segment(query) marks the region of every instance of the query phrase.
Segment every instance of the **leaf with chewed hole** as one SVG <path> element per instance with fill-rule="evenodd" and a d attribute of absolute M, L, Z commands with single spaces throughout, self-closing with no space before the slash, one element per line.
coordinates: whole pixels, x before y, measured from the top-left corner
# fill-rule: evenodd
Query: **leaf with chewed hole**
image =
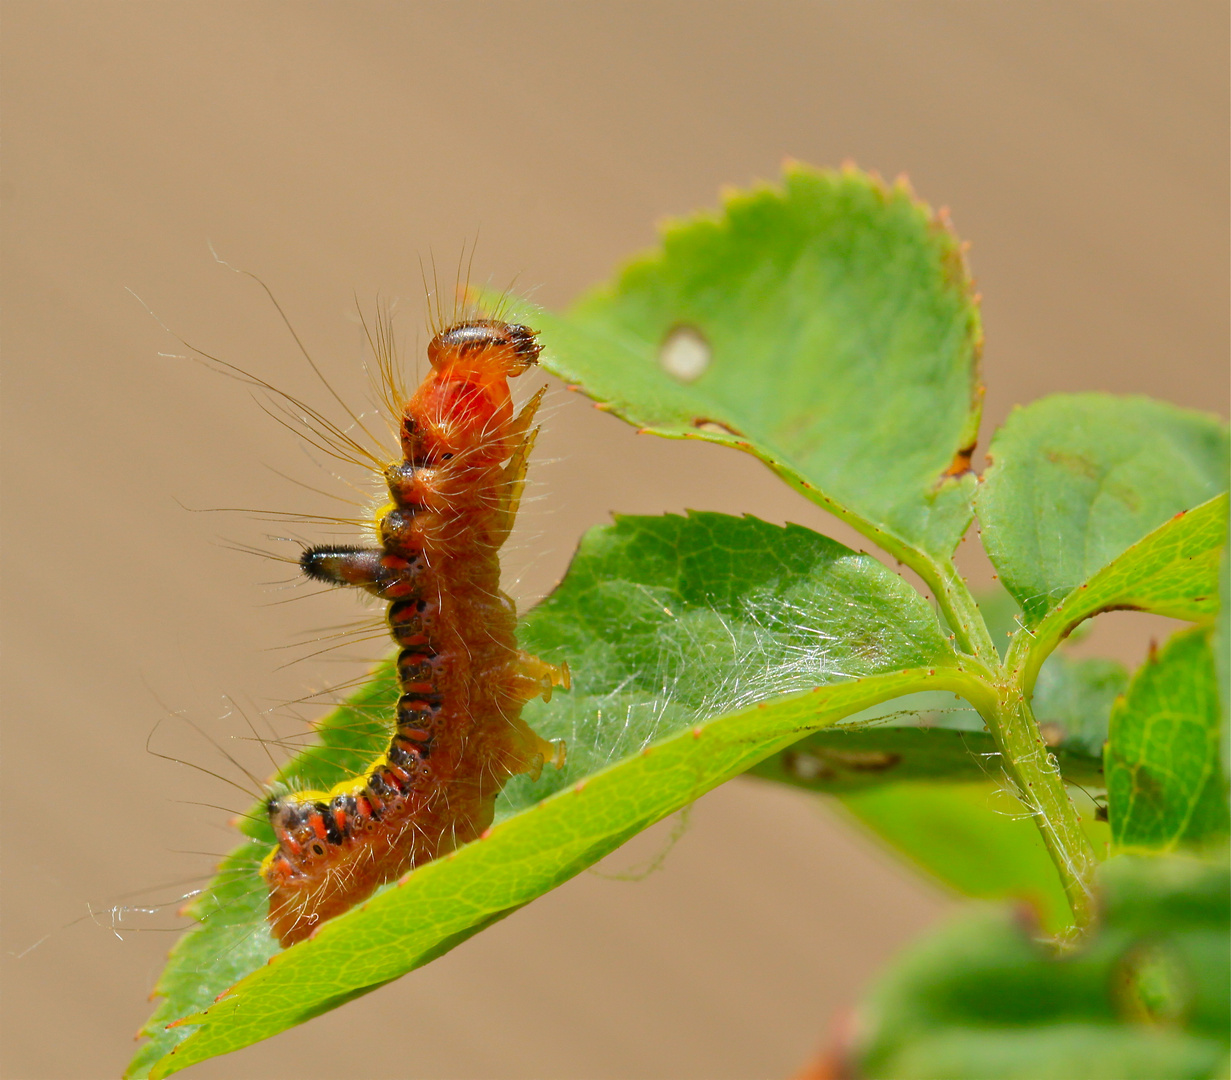
<path fill-rule="evenodd" d="M 960 691 L 971 684 L 928 604 L 903 580 L 876 561 L 799 526 L 777 527 L 752 519 L 697 513 L 687 517 L 625 518 L 587 534 L 561 587 L 525 618 L 520 637 L 524 647 L 552 661 L 567 660 L 574 671 L 573 690 L 526 708 L 527 719 L 542 736 L 568 741 L 567 766 L 509 782 L 497 806 L 497 821 L 485 838 L 412 872 L 355 909 L 323 924 L 311 938 L 265 961 L 259 950 L 238 985 L 232 959 L 212 960 L 234 940 L 234 926 L 218 937 L 210 918 L 178 947 L 159 990 L 170 994 L 146 1032 L 155 1040 L 139 1054 L 130 1075 L 160 1076 L 275 1034 L 423 964 L 589 866 L 636 833 L 808 733 L 889 698 L 934 688 Z M 361 759 L 383 748 L 353 712 L 327 724 L 324 739 Z M 307 767 L 315 783 L 329 783 L 327 752 L 292 762 L 284 777 Z M 262 905 L 248 905 L 252 940 L 267 938 Z M 261 892 L 250 854 L 248 896 Z M 357 714 L 367 719 L 380 702 L 366 698 Z M 385 716 L 392 716 L 392 690 L 386 686 Z M 234 872 L 226 884 L 242 890 Z M 208 911 L 209 895 L 195 909 Z"/>
<path fill-rule="evenodd" d="M 809 498 L 833 512 L 911 566 L 949 557 L 971 520 L 974 479 L 967 466 L 978 429 L 982 389 L 977 372 L 981 333 L 977 304 L 958 238 L 902 181 L 892 186 L 851 167 L 836 173 L 789 165 L 781 185 L 729 193 L 720 212 L 673 222 L 664 228 L 661 249 L 630 262 L 612 283 L 588 294 L 564 317 L 514 304 L 512 310 L 542 331 L 544 367 L 633 425 L 661 436 L 709 440 L 753 453 Z"/>
<path fill-rule="evenodd" d="M 990 464 L 978 493 L 977 508 L 987 552 L 1006 586 L 1022 606 L 1027 626 L 1036 626 L 1073 591 L 1175 515 L 1191 510 L 1228 490 L 1228 433 L 1219 418 L 1145 398 L 1089 394 L 1053 395 L 1014 411 L 994 436 L 989 451 Z"/>
<path fill-rule="evenodd" d="M 1227 784 L 1220 760 L 1221 713 L 1217 674 L 1210 643 L 1210 628 L 1201 627 L 1175 634 L 1162 649 L 1150 655 L 1113 711 L 1106 760 L 1109 820 L 1116 848 L 1170 851 L 1180 846 L 1207 847 L 1224 842 L 1228 834 Z"/>

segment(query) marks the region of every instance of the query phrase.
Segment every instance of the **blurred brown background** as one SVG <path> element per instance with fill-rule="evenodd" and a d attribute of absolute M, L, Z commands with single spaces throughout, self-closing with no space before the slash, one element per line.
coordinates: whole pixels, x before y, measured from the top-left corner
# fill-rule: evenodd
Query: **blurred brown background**
<path fill-rule="evenodd" d="M 4 3 L 3 8 L 4 617 L 2 1067 L 4 1077 L 104 1078 L 121 1072 L 171 937 L 172 914 L 126 916 L 118 939 L 106 918 L 64 925 L 141 888 L 179 882 L 124 902 L 150 903 L 183 893 L 230 842 L 224 811 L 247 801 L 221 781 L 149 755 L 145 745 L 238 777 L 174 712 L 266 771 L 225 697 L 257 710 L 350 676 L 386 646 L 377 642 L 283 666 L 322 647 L 303 644 L 354 616 L 350 596 L 282 603 L 284 568 L 226 548 L 312 530 L 183 507 L 329 511 L 330 502 L 278 475 L 345 492 L 236 383 L 164 354 L 183 351 L 125 290 L 130 288 L 185 339 L 327 405 L 261 290 L 217 264 L 210 251 L 265 278 L 332 382 L 352 401 L 365 395 L 354 299 L 403 298 L 407 356 L 423 345 L 419 255 L 452 270 L 461 247 L 479 235 L 476 276 L 558 307 L 654 239 L 657 219 L 715 203 L 719 186 L 775 177 L 784 155 L 827 166 L 851 158 L 890 177 L 906 170 L 925 199 L 951 207 L 985 297 L 987 431 L 1014 405 L 1055 389 L 1141 392 L 1224 413 L 1227 407 L 1228 12 L 1225 3 L 345 3 Z M 737 781 L 700 802 L 661 870 L 636 883 L 588 873 L 421 971 L 310 1025 L 196 1070 L 202 1077 L 739 1078 L 789 1075 L 892 952 L 943 913 L 950 902 L 803 796 Z M 551 587 L 582 531 L 612 511 L 720 510 L 800 522 L 851 538 L 756 466 L 717 448 L 647 440 L 557 391 L 533 475 L 537 487 L 507 564 L 525 600 Z M 1156 628 L 1124 617 L 1100 629 L 1091 645 L 1133 659 Z M 609 859 L 608 876 L 661 852 L 670 827 Z"/>

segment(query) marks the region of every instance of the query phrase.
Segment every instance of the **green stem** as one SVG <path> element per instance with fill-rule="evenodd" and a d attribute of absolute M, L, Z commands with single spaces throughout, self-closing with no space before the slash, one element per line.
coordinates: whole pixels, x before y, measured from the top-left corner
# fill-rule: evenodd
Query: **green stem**
<path fill-rule="evenodd" d="M 1048 750 L 1029 704 L 1029 691 L 1023 684 L 1024 665 L 1011 659 L 1002 666 L 987 626 L 966 583 L 951 562 L 937 567 L 937 585 L 933 586 L 943 612 L 960 640 L 968 641 L 973 660 L 962 665 L 973 677 L 964 694 L 982 716 L 1001 753 L 1005 768 L 1018 796 L 1034 819 L 1070 904 L 1078 932 L 1085 931 L 1094 917 L 1093 880 L 1098 861 L 1066 788 L 1055 757 Z"/>
<path fill-rule="evenodd" d="M 1048 750 L 1024 692 L 1012 679 L 1006 678 L 1000 685 L 994 700 L 975 703 L 1002 753 L 1006 771 L 1013 783 L 1018 797 L 1030 811 L 1057 872 L 1073 913 L 1076 930 L 1080 933 L 1089 927 L 1094 917 L 1093 885 L 1098 859 L 1066 788 L 1055 757 Z"/>
<path fill-rule="evenodd" d="M 910 564 L 931 588 L 945 618 L 953 632 L 960 648 L 980 661 L 986 669 L 999 668 L 999 655 L 981 612 L 965 580 L 950 560 L 937 562 L 920 560 L 920 565 Z"/>

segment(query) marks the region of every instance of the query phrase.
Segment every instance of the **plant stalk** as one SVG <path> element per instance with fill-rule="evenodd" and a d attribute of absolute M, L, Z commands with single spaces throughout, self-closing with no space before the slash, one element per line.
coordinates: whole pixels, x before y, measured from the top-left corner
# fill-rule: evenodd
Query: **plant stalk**
<path fill-rule="evenodd" d="M 999 655 L 982 614 L 965 580 L 950 560 L 929 561 L 926 566 L 912 566 L 931 588 L 945 618 L 955 635 L 956 642 L 960 648 L 980 661 L 986 668 L 993 669 L 999 667 Z"/>
<path fill-rule="evenodd" d="M 1023 691 L 1010 681 L 1001 685 L 994 710 L 983 715 L 1003 755 L 1006 771 L 1016 787 L 1016 794 L 1030 811 L 1058 874 L 1073 913 L 1076 933 L 1085 933 L 1095 917 L 1093 884 L 1098 859 L 1065 786 L 1056 758 L 1049 752 Z"/>
<path fill-rule="evenodd" d="M 964 579 L 950 563 L 947 572 L 940 567 L 943 590 L 936 593 L 950 626 L 962 628 L 975 662 L 962 665 L 973 678 L 964 694 L 980 713 L 1001 752 L 1006 773 L 1039 830 L 1073 913 L 1076 933 L 1083 933 L 1095 917 L 1093 885 L 1098 859 L 1065 786 L 1056 758 L 1050 753 L 1033 714 L 1026 691 L 1021 682 L 1022 664 L 1001 664 L 992 638 Z"/>

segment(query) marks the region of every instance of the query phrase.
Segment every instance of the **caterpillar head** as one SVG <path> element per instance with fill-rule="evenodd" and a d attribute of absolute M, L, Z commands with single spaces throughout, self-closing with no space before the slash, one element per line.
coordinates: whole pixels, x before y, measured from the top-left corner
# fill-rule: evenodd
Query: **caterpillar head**
<path fill-rule="evenodd" d="M 505 378 L 519 375 L 536 364 L 541 350 L 536 331 L 521 324 L 512 324 L 493 319 L 475 319 L 456 324 L 442 331 L 433 338 L 427 349 L 429 361 L 436 370 L 450 365 L 472 370 L 479 374 L 495 378 Z"/>

